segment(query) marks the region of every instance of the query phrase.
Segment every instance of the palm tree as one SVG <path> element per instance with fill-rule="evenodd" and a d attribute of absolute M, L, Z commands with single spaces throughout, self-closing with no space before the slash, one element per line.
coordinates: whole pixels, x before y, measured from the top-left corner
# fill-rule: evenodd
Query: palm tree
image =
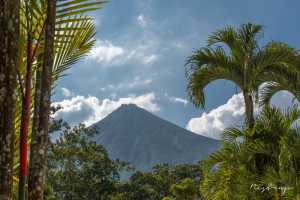
<path fill-rule="evenodd" d="M 13 156 L 13 146 L 15 131 L 14 124 L 16 97 L 16 80 L 18 55 L 19 31 L 19 7 L 20 5 L 19 0 L 11 0 L 7 1 L 1 1 L 0 6 L 0 47 L 1 51 L 0 58 L 0 199 L 7 200 L 11 199 L 13 170 L 12 172 Z"/>
<path fill-rule="evenodd" d="M 46 154 L 47 150 L 51 92 L 54 87 L 54 83 L 62 74 L 66 70 L 89 52 L 95 43 L 95 27 L 92 18 L 83 14 L 89 11 L 99 9 L 104 2 L 103 0 L 92 0 L 76 1 L 70 0 L 58 1 L 48 0 L 46 7 L 41 4 L 35 4 L 33 9 L 35 13 L 42 13 L 45 8 L 47 9 L 47 17 L 42 14 L 36 16 L 35 22 L 39 23 L 38 17 L 45 21 L 45 36 L 43 48 L 37 58 L 42 58 L 37 60 L 36 81 L 33 124 L 32 131 L 31 153 L 28 188 L 29 192 L 29 199 L 43 199 L 43 190 L 45 178 Z M 41 27 L 39 30 L 43 30 Z"/>
<path fill-rule="evenodd" d="M 45 39 L 44 54 L 43 61 L 41 77 L 40 97 L 39 108 L 39 121 L 37 129 L 37 134 L 35 138 L 37 142 L 32 143 L 32 171 L 30 172 L 29 191 L 28 199 L 31 200 L 37 199 L 35 200 L 43 199 L 43 188 L 45 176 L 46 158 L 48 135 L 48 129 L 50 110 L 51 87 L 52 83 L 52 68 L 54 61 L 54 54 L 55 56 L 54 47 L 55 24 L 56 4 L 56 0 L 48 0 L 47 5 L 47 17 L 45 27 Z M 34 153 L 37 151 L 39 153 Z"/>
<path fill-rule="evenodd" d="M 251 183 L 256 183 L 255 174 L 250 172 L 249 168 L 253 167 L 253 162 L 249 162 L 249 158 L 252 158 L 252 154 L 247 150 L 248 144 L 240 143 L 236 138 L 242 138 L 248 134 L 248 129 L 241 131 L 238 129 L 232 128 L 224 131 L 223 136 L 222 144 L 222 148 L 210 155 L 208 159 L 201 162 L 203 170 L 203 179 L 200 186 L 201 192 L 206 200 L 219 200 L 242 199 L 254 199 L 261 200 L 265 199 L 255 195 L 254 191 L 250 190 Z"/>
<path fill-rule="evenodd" d="M 19 184 L 19 198 L 22 199 L 25 195 L 25 189 L 26 179 L 28 171 L 27 167 L 28 157 L 28 143 L 32 136 L 37 135 L 39 123 L 40 108 L 41 98 L 42 69 L 45 52 L 45 28 L 47 5 L 48 1 L 42 0 L 20 0 L 17 5 L 19 8 L 19 16 L 20 20 L 16 20 L 19 24 L 20 32 L 17 45 L 18 51 L 13 51 L 17 63 L 15 80 L 18 80 L 16 102 L 15 114 L 11 120 L 2 120 L 12 125 L 15 121 L 15 133 L 11 139 L 16 141 L 12 144 L 20 144 L 20 152 L 14 151 L 10 157 L 11 160 L 14 160 L 12 155 L 20 159 L 19 163 L 15 162 L 13 165 L 14 170 L 19 169 L 19 179 L 15 178 Z M 54 4 L 57 9 L 55 23 L 54 46 L 54 59 L 51 72 L 52 76 L 51 87 L 53 90 L 55 81 L 62 76 L 66 70 L 89 52 L 95 43 L 94 34 L 95 36 L 95 29 L 92 18 L 84 13 L 94 10 L 99 9 L 104 2 L 103 0 L 66 1 L 58 0 Z M 4 173 L 0 173 L 8 176 L 7 170 L 3 164 Z M 14 69 L 13 67 L 9 68 L 3 65 L 4 69 Z M 33 145 L 38 139 L 33 137 Z M 13 129 L 4 128 L 12 133 Z M 13 105 L 5 108 L 14 109 Z M 10 36 L 14 36 L 19 32 L 15 32 Z M 5 58 L 9 58 L 6 54 L 2 54 Z M 4 132 L 1 127 L 1 133 L 6 133 Z M 5 146 L 0 144 L 0 148 Z M 10 162 L 5 161 L 6 165 Z M 12 14 L 7 15 L 9 18 Z M 0 43 L 5 45 L 5 42 Z"/>
<path fill-rule="evenodd" d="M 300 161 L 299 163 L 300 156 L 299 149 L 300 139 L 299 124 L 296 123 L 300 116 L 300 111 L 297 107 L 293 107 L 281 112 L 279 109 L 266 107 L 256 123 L 256 129 L 255 134 L 253 134 L 255 144 L 253 146 L 253 153 L 255 157 L 260 156 L 255 160 L 259 164 L 261 172 L 261 184 L 266 185 L 271 183 L 278 189 L 273 192 L 274 199 L 300 199 L 300 186 L 299 182 L 300 178 Z"/>
<path fill-rule="evenodd" d="M 287 199 L 296 199 L 300 198 L 299 182 L 300 174 L 300 156 L 299 152 L 300 136 L 299 128 L 292 126 L 300 116 L 300 110 L 293 108 L 283 112 L 275 108 L 265 107 L 260 115 L 256 120 L 253 128 L 245 128 L 241 130 L 234 128 L 228 129 L 224 131 L 223 140 L 224 145 L 221 149 L 211 155 L 204 163 L 204 180 L 201 185 L 201 190 L 207 199 Z M 251 135 L 252 139 L 247 141 L 244 137 L 246 135 Z M 268 186 L 271 188 L 262 192 L 263 188 Z"/>
<path fill-rule="evenodd" d="M 207 46 L 196 51 L 192 56 L 188 58 L 187 64 L 188 84 L 188 94 L 190 99 L 196 107 L 205 107 L 205 101 L 204 88 L 211 82 L 219 79 L 223 79 L 231 81 L 239 87 L 243 94 L 244 98 L 246 114 L 246 121 L 249 126 L 252 126 L 254 122 L 254 100 L 256 100 L 258 88 L 261 84 L 270 79 L 269 72 L 288 71 L 288 68 L 295 59 L 296 55 L 296 51 L 284 43 L 274 42 L 267 43 L 264 47 L 260 48 L 258 42 L 259 37 L 262 35 L 262 26 L 254 24 L 248 23 L 242 25 L 239 29 L 229 26 L 215 32 L 209 36 Z"/>
<path fill-rule="evenodd" d="M 272 97 L 278 92 L 283 91 L 287 91 L 291 93 L 294 97 L 296 100 L 300 101 L 300 72 L 299 65 L 300 63 L 298 58 L 297 60 L 295 60 L 294 68 L 286 72 L 280 72 L 280 74 L 273 74 L 272 77 L 271 81 L 265 83 L 260 91 L 260 105 L 262 106 L 269 105 Z"/>
<path fill-rule="evenodd" d="M 16 142 L 20 142 L 20 171 L 19 184 L 20 194 L 24 194 L 25 181 L 27 174 L 27 157 L 28 135 L 30 136 L 29 128 L 31 121 L 31 112 L 33 108 L 32 96 L 34 96 L 34 103 L 38 105 L 40 93 L 41 68 L 43 63 L 45 26 L 46 16 L 46 8 L 44 0 L 21 1 L 21 37 L 18 49 L 20 49 L 19 62 L 18 70 L 19 90 L 19 99 L 18 110 L 16 120 L 16 125 L 20 130 L 20 138 L 16 138 Z M 76 9 L 70 9 L 64 12 L 60 11 L 60 15 L 55 23 L 57 27 L 56 42 L 55 58 L 59 60 L 53 67 L 53 80 L 57 80 L 62 73 L 90 50 L 94 41 L 86 37 L 93 35 L 95 31 L 90 17 L 82 15 L 77 15 L 97 8 L 96 5 L 102 3 L 98 0 L 91 2 L 84 1 L 83 4 L 76 5 L 77 1 L 72 3 L 66 2 L 68 6 L 77 6 Z M 39 112 L 36 107 L 34 117 L 36 120 Z M 80 34 L 79 30 L 86 30 L 87 35 Z M 34 123 L 33 130 L 36 132 L 37 123 Z M 67 8 L 59 4 L 57 4 L 58 7 Z M 76 45 L 73 38 L 77 38 Z M 64 15 L 69 19 L 63 19 Z M 81 38 L 77 37 L 81 35 Z"/>
<path fill-rule="evenodd" d="M 24 78 L 25 76 L 24 84 L 25 86 L 21 88 L 22 92 L 22 112 L 20 128 L 20 157 L 19 180 L 19 199 L 21 200 L 25 199 L 25 189 L 27 173 L 27 168 L 28 146 L 27 141 L 29 131 L 31 111 L 32 83 L 32 67 L 34 55 L 33 44 L 32 30 L 32 26 L 30 8 L 30 1 L 26 0 L 21 7 L 25 8 L 24 20 L 26 21 L 26 60 L 26 68 Z M 38 45 L 35 46 L 38 48 Z"/>

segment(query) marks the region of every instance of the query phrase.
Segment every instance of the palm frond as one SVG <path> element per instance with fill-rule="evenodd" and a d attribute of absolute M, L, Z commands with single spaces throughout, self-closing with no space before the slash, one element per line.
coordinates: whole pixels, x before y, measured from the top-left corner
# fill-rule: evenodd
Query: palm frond
<path fill-rule="evenodd" d="M 223 140 L 227 142 L 237 142 L 237 139 L 241 139 L 242 140 L 245 135 L 244 134 L 240 129 L 236 128 L 228 128 L 223 131 L 222 140 Z"/>
<path fill-rule="evenodd" d="M 237 35 L 238 35 L 234 27 L 230 26 L 228 26 L 224 28 L 212 33 L 208 38 L 208 46 L 210 46 L 221 43 L 221 44 L 225 44 L 230 48 L 234 49 L 237 41 Z"/>
<path fill-rule="evenodd" d="M 260 91 L 259 98 L 260 99 L 259 102 L 260 106 L 269 105 L 272 97 L 278 92 L 284 90 L 284 87 L 281 87 L 283 86 L 275 82 L 267 82 L 269 83 L 265 83 L 263 87 Z"/>
<path fill-rule="evenodd" d="M 265 75 L 264 79 L 269 81 L 262 84 L 259 94 L 260 101 L 259 102 L 261 106 L 264 106 L 269 105 L 271 98 L 278 92 L 283 91 L 287 91 L 293 94 L 295 98 L 299 101 L 300 99 L 300 91 L 299 74 L 296 72 L 279 71 L 281 72 L 278 74 L 269 74 Z M 263 80 L 263 77 L 259 78 Z"/>
<path fill-rule="evenodd" d="M 57 13 L 56 18 L 59 19 L 77 15 L 81 15 L 87 12 L 97 10 L 103 6 L 103 4 L 107 2 L 108 1 L 100 0 L 58 0 L 57 3 Z"/>
<path fill-rule="evenodd" d="M 238 31 L 238 38 L 242 41 L 241 44 L 243 48 L 245 54 L 248 54 L 248 56 L 252 56 L 255 51 L 258 47 L 257 38 L 262 32 L 262 28 L 264 28 L 260 25 L 250 23 L 246 23 L 241 26 Z"/>
<path fill-rule="evenodd" d="M 259 67 L 260 73 L 263 71 L 268 70 L 274 70 L 274 68 L 281 67 L 282 70 L 286 68 L 289 68 L 288 64 L 292 65 L 298 63 L 295 63 L 296 58 L 298 53 L 295 49 L 284 43 L 280 42 L 274 42 L 272 41 L 267 44 L 264 48 L 260 50 L 255 58 L 254 62 L 255 66 Z M 291 68 L 290 66 L 290 70 L 293 70 L 292 66 Z"/>
<path fill-rule="evenodd" d="M 214 49 L 209 47 L 204 47 L 197 51 L 190 57 L 188 59 L 186 65 L 190 65 L 191 69 L 196 69 L 210 67 L 219 67 L 236 70 L 240 70 L 239 69 L 234 61 L 229 54 L 229 56 L 228 56 L 223 48 L 219 47 Z"/>
<path fill-rule="evenodd" d="M 188 88 L 187 86 L 188 94 L 189 98 L 194 105 L 198 107 L 204 107 L 205 103 L 204 89 L 207 85 L 213 81 L 223 79 L 227 80 L 232 81 L 237 85 L 241 85 L 242 80 L 239 79 L 238 73 L 234 74 L 234 72 L 228 70 L 220 67 L 214 67 L 212 68 L 205 68 L 196 70 L 188 79 Z"/>
<path fill-rule="evenodd" d="M 95 43 L 95 38 L 94 40 L 95 32 L 95 27 L 92 19 L 90 18 L 78 16 L 77 18 L 82 19 L 77 21 L 71 21 L 65 24 L 64 34 L 61 36 L 57 36 L 56 40 L 56 54 L 54 62 L 53 71 L 54 80 L 58 79 L 68 69 L 80 59 L 84 57 L 91 50 Z M 61 31 L 59 28 L 57 32 Z"/>

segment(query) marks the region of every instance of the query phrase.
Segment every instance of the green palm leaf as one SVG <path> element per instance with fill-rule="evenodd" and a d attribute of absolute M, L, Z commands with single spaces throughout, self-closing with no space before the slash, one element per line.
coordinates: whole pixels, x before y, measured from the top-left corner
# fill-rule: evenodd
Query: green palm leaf
<path fill-rule="evenodd" d="M 64 30 L 65 36 L 68 37 L 60 36 L 56 38 L 56 54 L 54 62 L 53 70 L 54 80 L 58 79 L 63 73 L 65 71 L 70 68 L 70 66 L 77 62 L 80 59 L 86 55 L 91 49 L 95 43 L 94 35 L 95 37 L 95 27 L 91 18 L 84 18 L 80 16 L 78 18 L 82 19 L 75 22 L 73 20 L 64 26 L 69 28 Z"/>
<path fill-rule="evenodd" d="M 96 10 L 102 7 L 104 3 L 108 2 L 107 1 L 99 0 L 58 0 L 57 3 L 57 13 L 56 18 L 59 19 L 67 17 L 76 15 L 80 15 L 84 13 Z"/>

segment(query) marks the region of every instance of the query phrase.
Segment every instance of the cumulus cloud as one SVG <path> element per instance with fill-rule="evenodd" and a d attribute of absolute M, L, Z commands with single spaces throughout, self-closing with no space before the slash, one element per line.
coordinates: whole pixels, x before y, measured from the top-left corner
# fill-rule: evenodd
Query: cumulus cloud
<path fill-rule="evenodd" d="M 137 18 L 138 24 L 143 27 L 146 27 L 147 26 L 147 22 L 143 14 L 140 14 Z"/>
<path fill-rule="evenodd" d="M 207 113 L 205 112 L 198 118 L 193 118 L 189 121 L 187 125 L 187 129 L 201 135 L 218 139 L 220 138 L 220 135 L 225 128 L 232 126 L 241 125 L 243 121 L 244 117 L 245 110 L 244 106 L 244 102 L 242 94 L 238 94 L 232 96 L 227 102 L 227 103 L 216 108 Z"/>
<path fill-rule="evenodd" d="M 115 61 L 113 60 L 124 54 L 124 50 L 122 47 L 113 45 L 110 41 L 99 41 L 96 46 L 97 47 L 93 48 L 88 58 L 96 60 L 99 63 L 111 63 Z"/>
<path fill-rule="evenodd" d="M 156 97 L 154 93 L 149 93 L 139 96 L 135 96 L 133 95 L 128 97 L 120 98 L 116 100 L 108 99 L 100 100 L 96 97 L 92 96 L 85 97 L 83 96 L 77 96 L 70 99 L 65 100 L 58 102 L 53 103 L 53 106 L 57 106 L 59 105 L 63 108 L 56 113 L 52 116 L 57 119 L 63 119 L 72 125 L 75 125 L 79 123 L 83 123 L 88 126 L 94 123 L 99 121 L 123 104 L 128 104 L 132 103 L 151 112 L 157 112 L 161 109 L 155 101 Z"/>
<path fill-rule="evenodd" d="M 187 129 L 198 134 L 216 139 L 220 139 L 222 133 L 225 128 L 234 127 L 241 127 L 244 121 L 245 107 L 243 96 L 240 92 L 239 94 L 233 95 L 225 104 L 218 107 L 214 109 L 209 112 L 205 112 L 199 117 L 194 118 L 190 119 L 187 125 Z M 293 101 L 293 96 L 289 92 L 283 91 L 276 94 L 271 100 L 271 104 L 282 109 L 285 109 L 298 102 Z M 258 113 L 260 110 L 260 108 L 256 107 L 254 112 Z"/>

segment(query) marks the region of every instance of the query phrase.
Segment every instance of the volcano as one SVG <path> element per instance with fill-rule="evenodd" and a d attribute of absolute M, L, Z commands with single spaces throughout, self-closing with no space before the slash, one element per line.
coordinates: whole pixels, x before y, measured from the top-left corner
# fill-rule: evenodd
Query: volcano
<path fill-rule="evenodd" d="M 96 142 L 104 146 L 112 159 L 119 159 L 131 163 L 137 170 L 146 171 L 150 171 L 155 164 L 168 164 L 172 165 L 183 164 L 193 164 L 205 158 L 211 153 L 218 149 L 220 145 L 219 141 L 196 134 L 162 119 L 155 115 L 133 104 L 127 104 L 121 106 L 99 122 L 92 126 L 96 128 L 98 133 L 95 138 Z"/>

